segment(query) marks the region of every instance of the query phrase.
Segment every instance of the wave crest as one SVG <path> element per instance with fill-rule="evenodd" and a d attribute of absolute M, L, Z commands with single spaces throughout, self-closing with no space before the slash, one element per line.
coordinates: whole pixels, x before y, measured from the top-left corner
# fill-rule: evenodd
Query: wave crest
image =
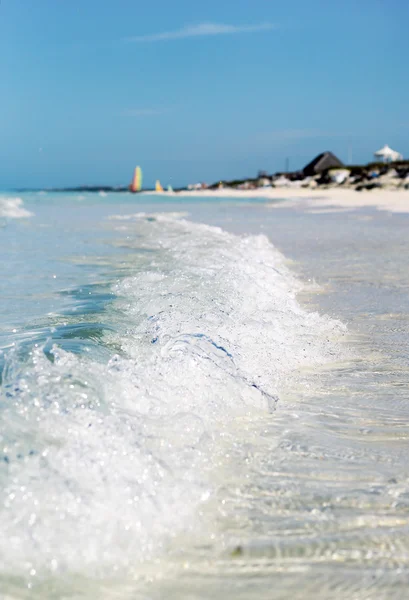
<path fill-rule="evenodd" d="M 14 219 L 28 218 L 34 215 L 32 213 L 23 207 L 23 200 L 20 198 L 0 198 L 0 217 Z"/>
<path fill-rule="evenodd" d="M 102 342 L 113 351 L 106 363 L 91 352 L 75 355 L 55 347 L 49 356 L 40 348 L 34 348 L 27 363 L 21 365 L 16 354 L 9 354 L 3 375 L 0 438 L 3 457 L 1 476 L 6 500 L 0 508 L 0 528 L 4 533 L 0 546 L 0 564 L 3 571 L 81 571 L 112 574 L 165 549 L 167 538 L 196 526 L 197 507 L 211 496 L 218 483 L 214 474 L 223 462 L 222 445 L 234 439 L 234 420 L 249 415 L 263 415 L 274 410 L 282 391 L 292 385 L 299 367 L 319 365 L 334 359 L 338 352 L 336 339 L 343 331 L 342 324 L 303 309 L 295 299 L 302 286 L 287 267 L 285 259 L 264 236 L 237 237 L 218 228 L 194 224 L 179 218 L 139 215 L 133 220 L 115 226 L 134 257 L 135 272 L 113 286 L 117 299 L 105 308 L 104 319 L 111 326 Z"/>

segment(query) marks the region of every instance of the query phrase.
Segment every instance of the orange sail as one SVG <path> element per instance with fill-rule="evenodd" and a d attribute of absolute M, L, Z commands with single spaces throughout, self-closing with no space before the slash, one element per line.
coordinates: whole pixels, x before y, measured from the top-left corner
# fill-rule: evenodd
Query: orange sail
<path fill-rule="evenodd" d="M 157 180 L 155 186 L 155 191 L 158 192 L 162 192 L 164 191 L 162 186 L 159 180 Z"/>
<path fill-rule="evenodd" d="M 133 178 L 131 183 L 129 187 L 130 191 L 134 193 L 137 192 L 141 191 L 142 187 L 142 171 L 141 169 L 138 165 L 135 169 Z"/>

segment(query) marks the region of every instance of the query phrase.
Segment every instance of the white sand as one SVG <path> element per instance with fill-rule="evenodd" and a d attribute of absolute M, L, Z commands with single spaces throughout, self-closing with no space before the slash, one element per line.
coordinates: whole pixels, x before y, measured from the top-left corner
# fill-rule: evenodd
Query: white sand
<path fill-rule="evenodd" d="M 374 208 L 387 211 L 401 213 L 409 213 L 409 190 L 376 190 L 357 192 L 353 190 L 335 188 L 325 190 L 321 189 L 267 188 L 254 190 L 233 190 L 227 189 L 219 190 L 187 191 L 177 192 L 174 196 L 199 197 L 237 198 L 265 198 L 273 200 L 286 200 L 281 203 L 272 203 L 270 208 L 280 208 L 295 207 L 302 208 L 309 212 L 332 212 L 337 209 L 348 210 L 353 210 L 357 208 Z"/>

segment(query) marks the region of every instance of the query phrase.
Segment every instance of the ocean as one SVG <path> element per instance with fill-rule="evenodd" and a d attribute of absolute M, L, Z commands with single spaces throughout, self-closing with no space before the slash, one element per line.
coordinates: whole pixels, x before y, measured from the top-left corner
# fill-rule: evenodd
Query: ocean
<path fill-rule="evenodd" d="M 2 272 L 0 287 L 0 599 L 248 599 L 359 600 L 404 598 L 409 584 L 409 468 L 407 458 L 409 431 L 409 215 L 369 210 L 303 210 L 260 200 L 219 199 L 121 194 L 71 194 L 38 192 L 0 195 L 0 245 Z"/>

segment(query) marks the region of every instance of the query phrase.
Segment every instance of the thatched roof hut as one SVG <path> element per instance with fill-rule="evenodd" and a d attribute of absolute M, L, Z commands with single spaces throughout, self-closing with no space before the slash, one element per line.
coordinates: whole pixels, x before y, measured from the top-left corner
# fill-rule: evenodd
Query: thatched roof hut
<path fill-rule="evenodd" d="M 304 176 L 313 176 L 321 173 L 326 170 L 330 168 L 341 168 L 345 165 L 332 153 L 327 151 L 320 154 L 304 167 L 303 172 Z"/>

